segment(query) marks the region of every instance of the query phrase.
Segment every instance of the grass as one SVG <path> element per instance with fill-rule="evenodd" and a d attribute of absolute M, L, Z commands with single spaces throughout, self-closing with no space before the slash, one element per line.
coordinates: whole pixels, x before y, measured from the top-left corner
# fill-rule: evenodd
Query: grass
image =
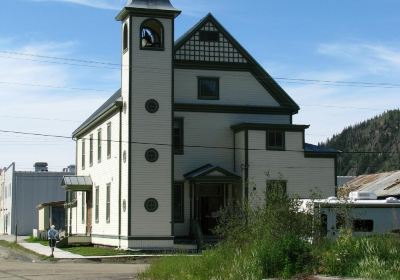
<path fill-rule="evenodd" d="M 336 240 L 322 239 L 317 230 L 313 231 L 316 219 L 312 219 L 311 213 L 305 213 L 299 212 L 298 204 L 295 200 L 276 194 L 270 193 L 266 204 L 257 208 L 247 207 L 243 209 L 228 209 L 227 213 L 222 213 L 220 220 L 221 224 L 216 231 L 224 240 L 214 248 L 205 251 L 202 256 L 196 258 L 184 257 L 165 257 L 154 262 L 147 271 L 140 275 L 141 280 L 234 280 L 238 279 L 255 280 L 270 278 L 287 279 L 310 276 L 314 274 L 323 274 L 335 276 L 355 277 L 363 279 L 373 279 L 400 280 L 400 236 L 392 234 L 366 237 L 353 237 L 351 231 L 342 231 Z M 307 242 L 311 237 L 314 243 Z"/>
<path fill-rule="evenodd" d="M 86 246 L 69 246 L 71 247 L 66 247 L 61 249 L 72 253 L 77 254 L 84 256 L 110 256 L 127 255 L 131 255 L 138 254 L 135 252 L 126 251 L 122 250 L 118 250 L 113 248 L 102 247 Z"/>
<path fill-rule="evenodd" d="M 0 240 L 0 246 L 3 247 L 8 248 L 14 251 L 16 251 L 23 254 L 29 254 L 39 258 L 43 260 L 53 260 L 55 259 L 47 256 L 45 256 L 41 255 L 22 246 L 14 242 L 9 242 L 4 240 Z"/>
<path fill-rule="evenodd" d="M 41 245 L 48 246 L 49 244 L 47 240 L 44 240 L 31 236 L 28 238 L 24 240 L 28 243 L 40 243 Z"/>

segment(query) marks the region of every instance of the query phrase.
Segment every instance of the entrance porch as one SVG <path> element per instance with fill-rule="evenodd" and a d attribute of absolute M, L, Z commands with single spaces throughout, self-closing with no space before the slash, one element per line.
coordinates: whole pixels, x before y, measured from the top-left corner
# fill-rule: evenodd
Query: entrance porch
<path fill-rule="evenodd" d="M 218 224 L 218 220 L 221 215 L 221 210 L 229 207 L 233 207 L 241 203 L 242 197 L 242 190 L 241 177 L 234 174 L 220 167 L 208 164 L 184 175 L 185 179 L 189 182 L 190 226 L 190 235 L 195 237 L 200 234 L 204 237 L 210 237 L 214 235 L 213 231 Z"/>

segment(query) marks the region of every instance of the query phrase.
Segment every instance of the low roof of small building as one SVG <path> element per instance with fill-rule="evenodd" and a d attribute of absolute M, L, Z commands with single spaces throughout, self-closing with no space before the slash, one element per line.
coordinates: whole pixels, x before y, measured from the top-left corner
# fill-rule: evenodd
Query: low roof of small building
<path fill-rule="evenodd" d="M 364 191 L 371 192 L 375 193 L 378 197 L 382 198 L 387 197 L 400 197 L 400 170 L 394 171 L 374 174 L 362 175 L 358 176 L 345 184 L 339 190 L 345 195 L 352 191 Z"/>
<path fill-rule="evenodd" d="M 64 207 L 64 205 L 65 201 L 55 201 L 51 202 L 48 202 L 42 203 L 36 206 L 37 209 L 39 209 L 43 208 L 47 206 L 58 207 Z"/>
<path fill-rule="evenodd" d="M 64 176 L 62 180 L 61 184 L 66 190 L 71 191 L 91 191 L 92 189 L 93 184 L 92 180 L 90 176 Z"/>

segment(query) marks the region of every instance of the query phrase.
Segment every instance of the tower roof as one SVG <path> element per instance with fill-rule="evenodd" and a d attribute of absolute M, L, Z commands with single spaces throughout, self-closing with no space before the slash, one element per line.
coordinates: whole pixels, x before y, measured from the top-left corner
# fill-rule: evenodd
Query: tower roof
<path fill-rule="evenodd" d="M 168 10 L 172 10 L 177 11 L 172 5 L 169 0 L 130 0 L 126 6 L 127 7 L 138 8 L 151 9 Z"/>
<path fill-rule="evenodd" d="M 160 14 L 168 15 L 172 15 L 175 17 L 180 14 L 181 11 L 173 7 L 169 0 L 129 0 L 121 12 L 117 15 L 116 20 L 122 20 L 129 12 L 133 12 L 141 14 L 155 13 Z"/>

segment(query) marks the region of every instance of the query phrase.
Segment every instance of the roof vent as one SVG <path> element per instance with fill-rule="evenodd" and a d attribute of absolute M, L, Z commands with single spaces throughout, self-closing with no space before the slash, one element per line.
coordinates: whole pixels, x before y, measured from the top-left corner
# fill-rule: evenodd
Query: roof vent
<path fill-rule="evenodd" d="M 390 197 L 386 198 L 386 203 L 400 203 L 400 200 L 394 197 Z"/>
<path fill-rule="evenodd" d="M 349 192 L 349 198 L 355 200 L 375 200 L 377 199 L 377 195 L 376 194 L 372 192 L 360 191 Z"/>
<path fill-rule="evenodd" d="M 48 172 L 48 163 L 46 162 L 37 162 L 34 164 L 35 172 Z"/>

